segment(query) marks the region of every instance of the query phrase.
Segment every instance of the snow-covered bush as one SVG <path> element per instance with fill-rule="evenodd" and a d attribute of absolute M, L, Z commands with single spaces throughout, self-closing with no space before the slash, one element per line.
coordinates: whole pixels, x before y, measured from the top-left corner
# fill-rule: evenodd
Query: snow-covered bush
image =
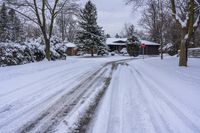
<path fill-rule="evenodd" d="M 66 56 L 67 46 L 62 43 L 61 39 L 55 36 L 53 36 L 51 40 L 51 59 L 53 60 L 62 59 L 66 59 Z"/>
<path fill-rule="evenodd" d="M 13 65 L 23 64 L 34 61 L 34 59 L 31 55 L 30 50 L 26 45 L 22 45 L 14 43 L 0 43 L 0 66 Z"/>
<path fill-rule="evenodd" d="M 45 46 L 41 38 L 37 38 L 39 39 L 32 39 L 22 44 L 16 43 L 0 43 L 0 66 L 6 66 L 23 64 L 32 62 L 37 61 L 41 61 L 45 59 Z M 62 59 L 66 59 L 66 56 L 67 46 L 62 43 L 61 42 L 59 38 L 55 37 L 54 36 L 51 40 L 51 59 L 54 60 Z"/>
<path fill-rule="evenodd" d="M 167 53 L 172 56 L 173 56 L 178 53 L 177 52 L 177 51 L 174 44 L 170 43 L 166 44 L 163 48 L 163 52 Z"/>
<path fill-rule="evenodd" d="M 43 46 L 40 42 L 34 41 L 36 42 L 30 42 L 26 44 L 26 45 L 30 51 L 30 54 L 34 60 L 35 61 L 41 61 L 45 58 L 44 45 Z"/>

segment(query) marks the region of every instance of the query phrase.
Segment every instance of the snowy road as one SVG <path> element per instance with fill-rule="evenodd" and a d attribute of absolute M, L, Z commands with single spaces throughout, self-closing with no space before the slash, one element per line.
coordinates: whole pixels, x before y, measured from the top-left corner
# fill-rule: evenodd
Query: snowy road
<path fill-rule="evenodd" d="M 196 133 L 200 133 L 200 127 L 200 66 L 199 59 L 190 59 L 189 68 L 180 68 L 176 66 L 177 58 L 173 57 L 169 57 L 162 61 L 158 58 L 149 58 L 144 60 L 140 59 L 132 59 L 125 57 L 116 56 L 107 58 L 70 58 L 66 61 L 47 62 L 43 62 L 11 67 L 0 68 L 0 133 L 23 133 L 30 132 L 34 133 L 38 132 L 42 133 L 45 132 L 68 133 L 74 132 L 101 133 Z"/>
<path fill-rule="evenodd" d="M 53 130 L 53 126 L 54 126 L 65 117 L 67 113 L 74 109 L 76 104 L 80 104 L 82 102 L 94 93 L 98 93 L 98 89 L 100 90 L 109 74 L 111 70 L 111 65 L 105 65 L 105 63 L 119 59 L 107 59 L 73 58 L 66 61 L 50 62 L 45 62 L 29 64 L 20 66 L 8 67 L 0 69 L 0 133 L 25 132 L 47 132 Z"/>
<path fill-rule="evenodd" d="M 199 133 L 200 131 L 200 92 L 200 84 L 199 80 L 200 76 L 200 70 L 196 68 L 200 66 L 200 63 L 192 64 L 190 68 L 178 68 L 172 65 L 176 65 L 174 59 L 166 59 L 167 62 L 163 62 L 157 59 L 150 59 L 148 60 L 135 60 L 125 65 L 121 65 L 114 74 L 107 92 L 90 126 L 87 133 L 158 133 Z"/>

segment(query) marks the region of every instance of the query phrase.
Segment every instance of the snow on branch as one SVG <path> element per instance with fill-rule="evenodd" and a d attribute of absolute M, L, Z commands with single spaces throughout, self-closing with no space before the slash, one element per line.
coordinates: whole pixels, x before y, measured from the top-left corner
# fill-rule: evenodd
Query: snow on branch
<path fill-rule="evenodd" d="M 196 28 L 196 26 L 197 28 L 200 22 L 200 14 L 199 14 L 193 26 L 194 27 Z"/>
<path fill-rule="evenodd" d="M 174 14 L 175 18 L 179 23 L 180 25 L 181 23 L 182 28 L 188 27 L 187 26 L 187 22 L 189 18 L 188 16 L 188 12 L 185 20 L 186 21 L 182 21 L 182 19 L 176 14 Z"/>
<path fill-rule="evenodd" d="M 195 2 L 198 6 L 199 7 L 200 6 L 200 2 L 196 0 L 194 0 Z"/>

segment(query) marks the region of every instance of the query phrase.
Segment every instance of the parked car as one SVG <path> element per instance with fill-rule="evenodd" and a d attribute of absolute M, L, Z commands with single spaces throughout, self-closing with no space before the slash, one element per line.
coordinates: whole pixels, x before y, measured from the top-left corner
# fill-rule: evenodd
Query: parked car
<path fill-rule="evenodd" d="M 128 48 L 124 48 L 119 52 L 123 55 L 124 55 L 128 54 L 127 49 Z"/>
<path fill-rule="evenodd" d="M 79 56 L 83 56 L 85 53 L 82 51 L 78 51 L 76 55 Z"/>
<path fill-rule="evenodd" d="M 115 56 L 116 53 L 114 52 L 109 53 L 112 55 L 110 56 Z"/>
<path fill-rule="evenodd" d="M 102 55 L 100 56 L 109 55 L 109 53 L 105 50 L 101 50 L 97 52 L 97 55 Z"/>

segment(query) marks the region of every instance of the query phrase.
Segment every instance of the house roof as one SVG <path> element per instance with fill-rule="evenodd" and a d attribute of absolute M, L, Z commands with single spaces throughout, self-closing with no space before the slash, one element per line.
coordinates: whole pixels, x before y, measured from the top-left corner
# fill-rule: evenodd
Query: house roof
<path fill-rule="evenodd" d="M 147 45 L 152 45 L 159 46 L 161 45 L 157 43 L 144 40 L 140 40 L 141 43 Z"/>
<path fill-rule="evenodd" d="M 69 42 L 65 43 L 66 46 L 70 48 L 75 48 L 76 46 L 76 44 Z"/>
<path fill-rule="evenodd" d="M 127 44 L 126 41 L 127 43 L 127 38 L 107 38 L 106 44 L 109 45 L 126 45 Z M 145 44 L 146 45 L 151 45 L 160 46 L 160 44 L 153 42 L 144 40 L 140 40 L 140 42 Z"/>
<path fill-rule="evenodd" d="M 107 38 L 106 43 L 108 45 L 126 45 L 127 38 Z"/>

